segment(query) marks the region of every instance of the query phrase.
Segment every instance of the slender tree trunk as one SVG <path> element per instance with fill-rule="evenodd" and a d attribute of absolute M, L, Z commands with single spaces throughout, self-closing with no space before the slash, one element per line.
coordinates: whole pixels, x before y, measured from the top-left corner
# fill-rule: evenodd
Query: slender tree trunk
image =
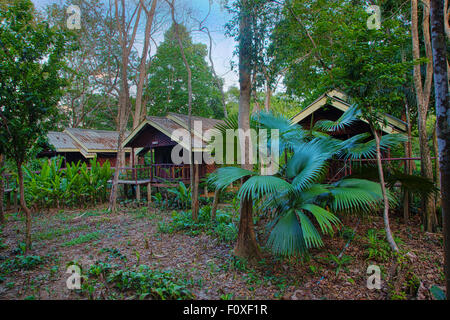
<path fill-rule="evenodd" d="M 409 107 L 407 101 L 405 104 L 405 122 L 407 123 L 407 127 L 408 139 L 405 143 L 405 154 L 406 158 L 412 158 L 412 143 L 411 128 L 409 111 Z M 404 222 L 406 223 L 409 221 L 410 213 L 409 214 L 410 208 L 410 193 L 406 190 L 404 190 L 403 207 L 403 212 Z M 411 161 L 407 160 L 405 162 L 405 174 L 412 174 L 412 170 Z"/>
<path fill-rule="evenodd" d="M 31 248 L 31 210 L 27 207 L 25 198 L 24 187 L 23 169 L 22 167 L 23 163 L 21 162 L 17 162 L 16 164 L 17 168 L 19 184 L 20 196 L 20 202 L 22 210 L 25 212 L 26 219 L 25 238 L 26 250 L 26 254 Z"/>
<path fill-rule="evenodd" d="M 2 171 L 4 164 L 4 157 L 1 153 L 0 155 L 0 224 L 4 224 L 5 223 L 4 210 L 5 212 L 4 203 L 4 189 L 5 191 L 4 176 Z"/>
<path fill-rule="evenodd" d="M 119 0 L 115 0 L 115 17 L 119 35 L 119 41 L 121 49 L 121 84 L 119 108 L 118 113 L 118 129 L 119 133 L 118 138 L 118 149 L 116 163 L 116 167 L 111 190 L 109 206 L 109 212 L 116 212 L 116 207 L 118 188 L 118 180 L 121 166 L 125 165 L 125 153 L 122 146 L 123 141 L 124 141 L 129 117 L 131 112 L 131 106 L 128 79 L 128 72 L 129 58 L 136 35 L 139 23 L 142 6 L 138 3 L 137 13 L 132 35 L 130 41 L 128 38 L 128 32 L 125 19 L 125 0 L 121 0 L 121 5 L 122 11 L 119 16 Z M 130 21 L 130 26 L 133 21 Z"/>
<path fill-rule="evenodd" d="M 211 66 L 214 78 L 215 78 L 216 84 L 219 90 L 220 90 L 222 103 L 223 106 L 224 116 L 227 119 L 228 115 L 226 107 L 226 101 L 222 83 L 221 83 L 219 78 L 216 73 L 215 68 L 214 62 L 212 58 L 212 47 L 213 43 L 211 35 L 209 30 L 207 27 L 203 27 L 202 30 L 205 30 L 209 38 L 210 45 L 209 48 L 209 59 Z"/>
<path fill-rule="evenodd" d="M 147 21 L 145 29 L 145 34 L 144 45 L 141 59 L 139 69 L 139 75 L 136 94 L 135 113 L 133 120 L 133 129 L 139 126 L 142 120 L 142 115 L 145 114 L 142 109 L 146 107 L 143 101 L 143 96 L 144 86 L 146 81 L 148 68 L 147 59 L 150 43 L 151 34 L 152 26 L 156 8 L 157 0 L 153 0 L 150 11 L 147 10 L 141 0 L 140 0 L 142 6 L 146 12 L 147 17 Z"/>
<path fill-rule="evenodd" d="M 245 131 L 250 129 L 250 110 L 251 88 L 251 63 L 252 55 L 251 51 L 252 41 L 252 33 L 249 0 L 242 0 L 240 12 L 239 66 L 240 96 L 239 107 L 239 128 Z M 256 241 L 256 237 L 253 222 L 253 202 L 250 196 L 241 199 L 239 229 L 238 236 L 234 252 L 236 256 L 244 258 L 251 261 L 258 260 L 262 257 L 259 247 Z M 249 159 L 243 159 L 242 167 L 245 169 L 253 169 Z M 251 147 L 251 141 L 247 144 L 244 140 L 245 148 L 249 151 Z M 245 152 L 247 158 L 249 152 Z"/>
<path fill-rule="evenodd" d="M 265 103 L 265 111 L 268 112 L 270 111 L 270 107 L 272 92 L 270 86 L 270 85 L 267 81 L 266 86 Z"/>
<path fill-rule="evenodd" d="M 188 127 L 190 144 L 189 156 L 190 154 L 190 181 L 192 196 L 192 201 L 191 205 L 192 209 L 192 216 L 195 222 L 198 220 L 198 192 L 194 191 L 198 189 L 198 185 L 195 185 L 195 176 L 193 153 L 193 141 L 192 118 L 192 72 L 186 57 L 181 37 L 179 31 L 179 26 L 175 18 L 175 0 L 170 1 L 166 0 L 171 7 L 171 11 L 172 21 L 175 27 L 175 32 L 183 61 L 187 72 L 188 78 Z"/>
<path fill-rule="evenodd" d="M 446 48 L 446 43 L 444 35 L 444 12 L 441 0 L 431 0 L 431 22 L 433 53 L 434 75 L 435 101 L 437 118 L 437 135 L 439 150 L 439 157 L 441 181 L 441 189 L 444 244 L 444 266 L 446 289 L 447 300 L 450 300 L 450 101 L 447 69 Z M 447 14 L 446 19 L 449 19 Z"/>
<path fill-rule="evenodd" d="M 423 0 L 423 16 L 422 25 L 426 56 L 429 60 L 426 66 L 425 82 L 422 84 L 421 68 L 419 64 L 414 64 L 414 82 L 418 107 L 418 125 L 421 160 L 421 170 L 423 176 L 433 181 L 434 177 L 426 127 L 426 122 L 430 97 L 433 72 L 430 31 L 429 18 L 429 10 L 430 0 Z M 417 0 L 411 0 L 411 27 L 412 35 L 413 57 L 414 61 L 420 59 L 420 48 L 418 22 L 418 7 Z M 424 207 L 424 223 L 427 231 L 433 232 L 437 225 L 437 220 L 434 197 L 432 194 L 423 199 Z"/>
<path fill-rule="evenodd" d="M 199 203 L 198 197 L 199 191 L 199 171 L 200 167 L 199 164 L 195 163 L 194 168 L 194 181 L 193 188 L 191 188 L 193 201 L 192 202 L 192 216 L 194 221 L 198 221 Z"/>
<path fill-rule="evenodd" d="M 386 234 L 387 240 L 390 246 L 393 251 L 398 252 L 399 250 L 393 238 L 392 233 L 390 228 L 389 211 L 389 201 L 386 188 L 382 163 L 381 158 L 380 138 L 380 134 L 377 130 L 373 130 L 374 135 L 376 144 L 376 149 L 377 163 L 379 176 L 383 199 L 384 205 L 383 216 Z"/>
<path fill-rule="evenodd" d="M 437 121 L 435 125 L 435 129 L 433 132 L 433 149 L 435 157 L 436 157 L 435 162 L 435 182 L 436 186 L 440 187 L 441 183 L 440 179 L 439 166 L 439 152 L 438 148 L 437 131 Z M 441 199 L 441 196 L 440 191 L 438 191 L 435 198 L 436 204 L 436 208 L 441 207 L 440 203 Z"/>
<path fill-rule="evenodd" d="M 218 188 L 217 187 L 214 194 L 213 205 L 212 203 L 211 214 L 211 220 L 214 221 L 216 220 L 216 214 L 219 202 L 220 193 L 220 189 Z"/>

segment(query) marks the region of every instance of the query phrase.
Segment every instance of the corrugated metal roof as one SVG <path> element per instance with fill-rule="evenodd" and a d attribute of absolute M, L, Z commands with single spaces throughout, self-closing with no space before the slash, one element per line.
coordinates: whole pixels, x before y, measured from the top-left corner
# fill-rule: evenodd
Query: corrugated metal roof
<path fill-rule="evenodd" d="M 201 121 L 202 123 L 202 127 L 203 133 L 208 130 L 213 129 L 216 125 L 220 123 L 224 123 L 224 121 L 215 119 L 207 118 L 196 116 L 192 116 L 192 122 L 197 121 Z M 172 117 L 178 120 L 184 124 L 183 127 L 188 128 L 189 122 L 189 116 L 187 115 L 169 112 L 167 116 Z"/>
<path fill-rule="evenodd" d="M 75 144 L 74 140 L 66 133 L 64 132 L 58 132 L 50 131 L 47 136 L 48 138 L 49 144 L 53 146 L 55 149 L 57 151 L 61 149 L 76 149 L 80 148 Z"/>
<path fill-rule="evenodd" d="M 173 136 L 174 131 L 181 129 L 187 130 L 186 129 L 186 128 L 171 119 L 164 117 L 150 116 L 146 116 L 147 122 L 148 121 L 157 125 L 166 132 L 162 133 L 169 134 L 169 138 Z M 193 140 L 194 146 L 205 146 L 205 145 L 201 139 L 196 136 L 193 136 Z"/>
<path fill-rule="evenodd" d="M 116 131 L 96 130 L 86 129 L 73 128 L 69 128 L 64 131 L 66 132 L 75 139 L 75 141 L 80 143 L 86 151 L 90 152 L 93 150 L 117 150 L 117 145 L 119 133 Z"/>

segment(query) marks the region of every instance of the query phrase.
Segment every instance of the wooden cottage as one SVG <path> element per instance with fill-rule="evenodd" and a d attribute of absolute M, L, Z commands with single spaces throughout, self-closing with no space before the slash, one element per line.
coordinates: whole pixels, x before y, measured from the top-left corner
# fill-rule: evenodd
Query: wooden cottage
<path fill-rule="evenodd" d="M 188 116 L 183 114 L 169 113 L 166 117 L 152 116 L 147 116 L 145 120 L 131 133 L 123 143 L 123 147 L 131 149 L 131 154 L 136 156 L 132 156 L 131 161 L 134 173 L 132 175 L 124 173 L 120 182 L 123 184 L 150 184 L 160 186 L 167 186 L 178 181 L 182 181 L 187 184 L 190 182 L 190 164 L 177 164 L 173 163 L 171 155 L 174 147 L 178 145 L 182 146 L 184 152 L 189 152 L 190 147 L 188 143 L 189 139 L 179 139 L 174 133 L 179 130 L 189 133 Z M 202 154 L 206 149 L 207 144 L 203 137 L 204 132 L 215 127 L 222 120 L 210 119 L 196 116 L 192 116 L 192 122 L 201 122 L 202 132 L 192 128 L 191 136 L 194 144 L 193 154 Z M 215 165 L 208 165 L 202 162 L 199 166 L 199 179 L 204 178 L 208 173 L 215 171 Z M 143 164 L 142 158 L 146 155 L 147 163 Z"/>
<path fill-rule="evenodd" d="M 343 93 L 337 90 L 333 90 L 324 94 L 292 118 L 292 122 L 301 125 L 304 129 L 309 129 L 314 126 L 317 121 L 324 120 L 330 120 L 335 121 L 339 119 L 345 111 L 347 111 L 351 106 L 348 102 L 348 97 Z M 331 133 L 336 138 L 344 140 L 361 133 L 368 133 L 373 136 L 369 125 L 367 121 L 361 119 L 346 127 L 341 130 Z M 380 119 L 379 124 L 382 129 L 382 134 L 403 133 L 407 132 L 407 124 L 401 120 L 388 114 L 384 114 L 383 119 Z M 330 182 L 335 181 L 352 172 L 352 161 L 341 162 L 339 159 L 330 164 L 328 179 Z M 390 149 L 383 153 L 384 161 L 390 161 Z M 372 159 L 367 159 L 367 161 L 372 161 Z"/>
<path fill-rule="evenodd" d="M 81 161 L 89 163 L 89 160 L 96 157 L 98 162 L 102 164 L 109 160 L 112 167 L 115 167 L 117 151 L 118 132 L 114 131 L 98 130 L 72 128 L 68 128 L 61 132 L 49 132 L 47 136 L 48 138 L 48 143 L 54 148 L 48 148 L 40 153 L 38 157 L 46 157 L 63 156 L 65 163 L 69 163 Z M 130 157 L 130 150 L 125 150 L 129 160 Z"/>

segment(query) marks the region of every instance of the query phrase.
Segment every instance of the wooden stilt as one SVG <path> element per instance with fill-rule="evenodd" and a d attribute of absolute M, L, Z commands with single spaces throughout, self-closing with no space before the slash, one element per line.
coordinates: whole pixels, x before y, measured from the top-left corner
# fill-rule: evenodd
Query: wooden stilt
<path fill-rule="evenodd" d="M 13 191 L 12 193 L 13 197 L 14 209 L 15 211 L 19 211 L 19 208 L 17 199 L 17 195 L 16 191 Z"/>
<path fill-rule="evenodd" d="M 136 200 L 139 202 L 141 200 L 140 189 L 140 185 L 138 185 L 140 184 L 136 185 Z"/>
<path fill-rule="evenodd" d="M 149 207 L 152 202 L 152 196 L 151 183 L 148 183 L 147 188 L 147 199 L 148 205 Z"/>
<path fill-rule="evenodd" d="M 11 193 L 13 192 L 7 192 L 6 195 L 6 210 L 10 210 L 11 206 Z"/>

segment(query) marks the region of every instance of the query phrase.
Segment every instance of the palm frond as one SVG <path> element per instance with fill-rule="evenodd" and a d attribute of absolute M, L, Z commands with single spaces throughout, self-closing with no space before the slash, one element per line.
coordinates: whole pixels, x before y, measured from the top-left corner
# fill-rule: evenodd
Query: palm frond
<path fill-rule="evenodd" d="M 260 198 L 265 195 L 272 194 L 276 194 L 288 192 L 293 190 L 292 185 L 286 181 L 280 178 L 273 176 L 251 176 L 241 187 L 239 193 L 240 197 L 247 197 L 250 195 L 254 198 Z"/>
<path fill-rule="evenodd" d="M 297 211 L 298 217 L 299 217 L 303 235 L 304 240 L 308 249 L 311 248 L 317 248 L 323 246 L 323 242 L 320 235 L 315 227 L 307 216 L 301 211 Z"/>
<path fill-rule="evenodd" d="M 317 121 L 312 130 L 330 132 L 337 131 L 341 130 L 357 121 L 359 116 L 360 116 L 361 112 L 356 106 L 353 106 L 348 109 L 342 115 L 339 119 L 335 121 L 327 120 L 323 120 Z"/>
<path fill-rule="evenodd" d="M 224 189 L 234 182 L 238 180 L 247 176 L 252 176 L 256 174 L 255 172 L 238 167 L 223 167 L 218 169 L 208 177 L 208 183 L 212 184 L 218 189 Z"/>
<path fill-rule="evenodd" d="M 277 255 L 285 255 L 289 256 L 306 253 L 307 247 L 303 236 L 303 232 L 296 215 L 294 211 L 290 210 L 278 219 L 278 220 L 270 234 L 267 242 L 267 246 L 270 247 L 272 252 Z"/>
<path fill-rule="evenodd" d="M 333 230 L 333 225 L 337 226 L 341 224 L 341 221 L 332 213 L 316 205 L 312 204 L 303 204 L 302 209 L 309 211 L 315 218 L 317 221 L 323 233 L 331 233 Z"/>
<path fill-rule="evenodd" d="M 333 199 L 330 204 L 330 207 L 335 211 L 349 211 L 354 212 L 356 211 L 367 212 L 375 210 L 379 207 L 383 199 L 380 184 L 372 181 L 360 179 L 344 179 L 329 187 Z M 388 197 L 391 203 L 395 203 L 395 199 L 392 194 L 388 192 Z"/>

